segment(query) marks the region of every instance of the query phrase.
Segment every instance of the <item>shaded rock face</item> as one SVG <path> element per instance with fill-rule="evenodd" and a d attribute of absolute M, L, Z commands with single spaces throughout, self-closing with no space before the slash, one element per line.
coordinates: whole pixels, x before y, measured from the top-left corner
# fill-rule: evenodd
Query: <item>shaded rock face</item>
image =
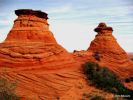
<path fill-rule="evenodd" d="M 132 67 L 133 69 L 133 64 L 126 53 L 120 46 L 117 42 L 113 35 L 112 34 L 113 30 L 112 27 L 108 27 L 105 23 L 100 23 L 97 28 L 94 29 L 95 32 L 97 32 L 97 35 L 96 35 L 94 40 L 91 42 L 90 47 L 86 50 L 88 51 L 80 51 L 73 54 L 76 60 L 78 60 L 84 62 L 88 61 L 88 60 L 97 62 L 102 65 L 107 67 L 116 73 L 120 76 L 123 77 L 127 77 L 133 75 L 132 72 L 133 74 Z"/>
<path fill-rule="evenodd" d="M 48 98 L 47 100 L 56 100 L 57 97 L 60 97 L 73 87 L 74 84 L 79 78 L 77 74 L 79 73 L 79 68 L 80 64 L 77 63 L 73 58 L 71 54 L 70 54 L 62 47 L 57 43 L 52 33 L 49 31 L 47 19 L 47 14 L 40 11 L 37 11 L 25 9 L 15 10 L 16 15 L 18 15 L 18 17 L 14 22 L 13 28 L 12 28 L 4 42 L 0 44 L 0 72 L 2 72 L 7 73 L 3 76 L 7 79 L 17 81 L 17 93 L 22 99 L 26 97 L 31 98 L 28 100 L 46 100 L 46 98 Z"/>

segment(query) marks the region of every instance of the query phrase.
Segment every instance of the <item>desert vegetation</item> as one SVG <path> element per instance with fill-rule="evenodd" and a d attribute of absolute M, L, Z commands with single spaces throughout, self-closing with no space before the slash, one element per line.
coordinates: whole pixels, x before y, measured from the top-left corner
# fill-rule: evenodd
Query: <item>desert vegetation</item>
<path fill-rule="evenodd" d="M 133 100 L 133 91 L 126 88 L 122 83 L 117 76 L 106 67 L 102 67 L 98 64 L 94 62 L 86 62 L 83 66 L 84 72 L 86 76 L 88 81 L 91 82 L 92 85 L 96 86 L 96 87 L 105 91 L 113 93 L 114 95 L 121 96 L 122 94 L 123 98 L 131 100 Z"/>
<path fill-rule="evenodd" d="M 19 96 L 16 95 L 15 91 L 16 87 L 16 83 L 14 82 L 8 81 L 7 79 L 0 77 L 0 100 L 20 100 Z"/>

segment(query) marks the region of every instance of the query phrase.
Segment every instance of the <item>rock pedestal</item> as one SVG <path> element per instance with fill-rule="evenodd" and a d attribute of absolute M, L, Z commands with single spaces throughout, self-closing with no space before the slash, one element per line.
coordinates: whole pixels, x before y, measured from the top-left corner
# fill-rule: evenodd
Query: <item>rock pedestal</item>
<path fill-rule="evenodd" d="M 16 10 L 15 13 L 18 17 L 14 22 L 13 28 L 12 28 L 7 37 L 5 41 L 5 42 L 0 44 L 0 61 L 1 59 L 0 66 L 2 66 L 12 68 L 12 67 L 26 69 L 31 67 L 32 68 L 42 68 L 44 67 L 48 69 L 55 69 L 59 68 L 75 66 L 76 65 L 73 65 L 75 62 L 69 53 L 57 43 L 53 35 L 49 30 L 49 25 L 47 21 L 48 18 L 46 13 L 40 11 L 36 11 L 28 9 L 19 9 L 21 10 Z"/>
<path fill-rule="evenodd" d="M 112 35 L 113 28 L 107 26 L 101 22 L 95 30 L 98 33 L 95 38 L 91 43 L 87 51 L 80 51 L 73 54 L 68 53 L 64 48 L 57 43 L 53 35 L 49 29 L 49 25 L 47 21 L 48 18 L 46 13 L 29 9 L 21 9 L 14 11 L 18 17 L 14 22 L 14 24 L 6 39 L 3 43 L 0 43 L 0 75 L 6 79 L 16 81 L 17 85 L 17 89 L 16 90 L 17 94 L 21 97 L 21 100 L 26 100 L 28 97 L 28 100 L 59 100 L 57 99 L 64 100 L 78 100 L 82 98 L 84 93 L 89 90 L 97 90 L 93 87 L 88 85 L 85 80 L 83 73 L 81 69 L 81 63 L 85 63 L 87 61 L 94 61 L 106 66 L 120 76 L 125 77 L 133 75 L 132 67 L 133 65 L 130 61 L 126 53 L 119 45 L 116 40 Z"/>
<path fill-rule="evenodd" d="M 107 61 L 108 62 L 116 62 L 114 61 L 124 63 L 128 61 L 129 61 L 129 59 L 126 53 L 120 46 L 117 42 L 116 40 L 112 34 L 113 31 L 112 27 L 105 26 L 107 25 L 104 23 L 100 23 L 97 28 L 94 29 L 95 32 L 97 32 L 97 34 L 95 38 L 91 43 L 89 49 L 88 47 L 88 52 L 89 50 L 91 51 L 99 53 L 101 55 L 101 59 L 103 58 L 104 60 L 104 57 Z M 109 59 L 106 59 L 107 58 Z"/>
<path fill-rule="evenodd" d="M 126 53 L 120 46 L 117 42 L 115 38 L 112 34 L 113 30 L 113 28 L 108 26 L 104 23 L 101 23 L 93 30 L 98 33 L 97 34 L 94 39 L 91 43 L 89 48 L 85 51 L 80 51 L 73 53 L 74 58 L 78 61 L 84 63 L 88 61 L 93 61 L 98 63 L 103 66 L 107 67 L 111 70 L 113 71 L 122 78 L 124 78 L 128 77 L 133 76 L 133 70 L 132 72 L 133 64 Z"/>
<path fill-rule="evenodd" d="M 21 42 L 19 41 L 26 42 L 37 42 L 52 43 L 56 43 L 56 41 L 54 37 L 53 36 L 52 32 L 49 31 L 49 25 L 47 21 L 48 18 L 46 13 L 39 11 L 35 11 L 28 9 L 19 9 L 21 10 L 16 10 L 15 13 L 18 17 L 14 22 L 13 28 L 12 28 L 7 37 L 6 41 L 14 41 Z"/>
<path fill-rule="evenodd" d="M 127 75 L 127 72 L 130 77 L 131 73 L 133 72 L 129 70 L 132 69 L 133 64 L 131 62 L 127 54 L 120 46 L 117 42 L 113 35 L 112 34 L 113 30 L 112 27 L 108 27 L 105 23 L 100 23 L 97 28 L 94 29 L 95 32 L 97 32 L 97 34 L 95 38 L 91 43 L 90 46 L 87 51 L 92 51 L 93 53 L 93 58 L 99 62 L 99 63 L 103 64 L 103 65 L 108 67 L 120 75 L 124 76 L 123 77 Z"/>
<path fill-rule="evenodd" d="M 17 86 L 17 94 L 23 99 L 21 100 L 25 100 L 25 98 L 29 98 L 29 100 L 56 100 L 57 97 L 60 97 L 65 94 L 68 90 L 72 88 L 74 84 L 79 78 L 76 74 L 80 72 L 79 71 L 80 64 L 76 62 L 73 58 L 71 54 L 70 54 L 62 47 L 57 43 L 53 35 L 49 30 L 49 25 L 47 21 L 48 18 L 46 13 L 40 11 L 36 11 L 28 9 L 19 9 L 21 10 L 16 10 L 15 12 L 18 17 L 14 22 L 13 28 L 12 28 L 4 42 L 0 44 L 0 72 L 5 73 L 7 73 L 3 76 L 7 79 L 16 81 L 18 83 Z"/>

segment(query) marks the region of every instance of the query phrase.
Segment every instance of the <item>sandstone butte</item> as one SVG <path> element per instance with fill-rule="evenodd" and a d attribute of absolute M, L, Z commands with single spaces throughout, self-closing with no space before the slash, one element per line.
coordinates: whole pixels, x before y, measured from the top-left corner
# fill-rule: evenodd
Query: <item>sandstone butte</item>
<path fill-rule="evenodd" d="M 49 29 L 49 25 L 47 21 L 48 18 L 46 13 L 37 10 L 25 9 L 20 9 L 15 11 L 15 13 L 18 17 L 14 22 L 14 24 L 6 39 L 3 43 L 0 43 L 0 72 L 3 77 L 7 79 L 12 81 L 16 81 L 17 85 L 16 93 L 21 97 L 21 100 L 36 100 L 82 100 L 83 94 L 88 93 L 102 95 L 108 99 L 108 100 L 112 98 L 112 94 L 103 91 L 98 89 L 93 86 L 89 85 L 86 81 L 86 79 L 82 71 L 82 64 L 88 61 L 94 61 L 104 66 L 106 66 L 111 70 L 115 72 L 122 79 L 130 78 L 133 74 L 133 68 L 132 70 L 133 65 L 125 51 L 119 46 L 112 34 L 113 29 L 111 27 L 107 27 L 105 23 L 100 23 L 98 27 L 94 30 L 98 33 L 93 41 L 92 41 L 88 50 L 78 51 L 73 52 L 75 53 L 70 53 L 57 43 L 52 33 Z M 129 88 L 133 89 L 133 83 L 131 82 L 125 85 Z"/>

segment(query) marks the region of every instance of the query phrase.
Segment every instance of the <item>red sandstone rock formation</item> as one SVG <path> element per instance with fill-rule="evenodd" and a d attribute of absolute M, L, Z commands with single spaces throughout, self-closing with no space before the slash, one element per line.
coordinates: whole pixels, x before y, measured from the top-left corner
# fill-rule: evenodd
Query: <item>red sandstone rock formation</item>
<path fill-rule="evenodd" d="M 3 76 L 7 78 L 7 79 L 17 81 L 18 85 L 17 90 L 17 94 L 21 96 L 21 98 L 23 98 L 27 97 L 31 100 L 53 100 L 64 95 L 65 93 L 73 87 L 75 82 L 80 78 L 83 77 L 82 74 L 79 74 L 80 72 L 79 68 L 80 66 L 66 50 L 57 43 L 53 35 L 49 30 L 49 26 L 47 20 L 47 14 L 40 11 L 37 11 L 21 9 L 22 10 L 16 10 L 15 12 L 18 17 L 14 22 L 14 24 L 5 41 L 5 42 L 0 44 L 0 71 L 4 71 L 5 75 Z"/>
<path fill-rule="evenodd" d="M 48 18 L 46 13 L 39 11 L 33 11 L 28 9 L 26 10 L 20 9 L 22 10 L 16 10 L 15 13 L 18 17 L 14 22 L 13 28 L 12 28 L 7 37 L 6 42 L 16 41 L 19 42 L 37 42 L 52 43 L 56 43 L 56 41 L 54 37 L 53 36 L 52 32 L 49 31 L 49 25 L 47 21 Z"/>
<path fill-rule="evenodd" d="M 88 47 L 87 51 L 82 51 L 76 52 L 73 54 L 75 58 L 76 59 L 80 61 L 85 62 L 89 60 L 91 61 L 95 61 L 102 65 L 107 67 L 114 71 L 116 73 L 121 77 L 124 77 L 133 76 L 133 64 L 129 58 L 127 54 L 120 46 L 117 42 L 113 35 L 112 34 L 113 30 L 112 27 L 107 27 L 105 23 L 100 23 L 97 28 L 94 29 L 94 31 L 98 33 L 95 38 L 91 43 L 89 49 Z"/>
<path fill-rule="evenodd" d="M 49 27 L 47 20 L 48 19 L 47 14 L 40 11 L 26 10 L 20 9 L 22 10 L 16 10 L 15 12 L 18 17 L 14 22 L 13 28 L 12 28 L 7 37 L 5 41 L 5 42 L 0 44 L 0 57 L 1 63 L 0 61 L 0 66 L 2 66 L 10 68 L 18 66 L 18 68 L 23 69 L 28 67 L 29 69 L 32 68 L 41 68 L 54 69 L 67 67 L 71 67 L 76 65 L 75 61 L 73 59 L 69 53 L 57 43 L 52 33 L 50 32 L 48 27 Z"/>
<path fill-rule="evenodd" d="M 133 76 L 133 71 L 128 70 L 131 68 L 132 70 L 133 64 L 129 58 L 127 54 L 120 46 L 117 42 L 113 35 L 112 36 L 112 31 L 113 31 L 112 27 L 107 27 L 105 23 L 100 23 L 96 29 L 95 27 L 95 32 L 97 32 L 98 33 L 95 38 L 91 43 L 89 49 L 88 47 L 88 51 L 98 52 L 101 57 L 100 58 L 100 59 L 105 66 L 110 66 L 112 70 L 113 70 L 119 73 L 123 73 L 123 75 L 126 75 L 126 70 L 128 74 L 129 72 L 129 77 L 132 73 Z M 123 72 L 124 70 L 124 74 Z"/>
<path fill-rule="evenodd" d="M 75 58 L 74 60 L 71 54 L 70 54 L 63 48 L 57 43 L 53 35 L 49 30 L 48 25 L 49 27 L 47 20 L 48 18 L 46 13 L 39 11 L 35 11 L 27 9 L 23 9 L 19 10 L 14 11 L 18 17 L 14 22 L 14 26 L 9 33 L 6 40 L 0 44 L 0 75 L 4 73 L 3 77 L 17 82 L 17 93 L 21 98 L 21 100 L 26 100 L 27 97 L 30 100 L 58 100 L 56 99 L 65 100 L 81 100 L 83 96 L 83 93 L 87 93 L 92 94 L 95 90 L 95 94 L 102 95 L 106 96 L 108 100 L 113 96 L 100 90 L 99 90 L 92 86 L 89 86 L 86 82 L 83 73 L 81 69 L 81 63 L 78 62 L 85 62 L 89 60 L 92 61 L 96 61 L 94 56 L 94 52 L 100 53 L 100 62 L 98 59 L 99 64 L 111 65 L 115 64 L 120 66 L 121 63 L 123 67 L 110 67 L 110 69 L 117 70 L 121 73 L 122 71 L 128 74 L 129 70 L 125 71 L 126 70 L 124 66 L 129 65 L 129 61 L 126 53 L 122 50 L 113 37 L 111 33 L 113 28 L 109 28 L 104 24 L 100 24 L 96 30 L 98 34 L 87 51 L 80 51 L 73 54 Z M 116 49 L 111 46 L 110 44 L 115 45 Z M 119 61 L 121 57 L 122 61 Z M 122 70 L 118 69 L 121 68 Z M 111 64 L 110 62 L 111 59 Z"/>

